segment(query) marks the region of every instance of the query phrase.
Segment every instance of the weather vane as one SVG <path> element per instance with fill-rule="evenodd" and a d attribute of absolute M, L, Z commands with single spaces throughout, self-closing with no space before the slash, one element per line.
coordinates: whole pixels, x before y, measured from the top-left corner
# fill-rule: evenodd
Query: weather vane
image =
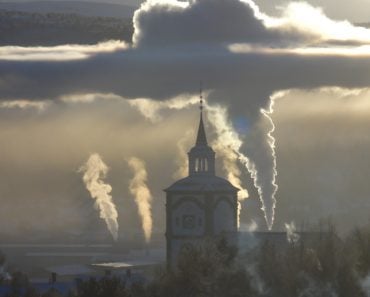
<path fill-rule="evenodd" d="M 202 87 L 202 81 L 200 81 L 200 108 L 199 106 L 201 113 L 203 110 L 203 102 Z"/>

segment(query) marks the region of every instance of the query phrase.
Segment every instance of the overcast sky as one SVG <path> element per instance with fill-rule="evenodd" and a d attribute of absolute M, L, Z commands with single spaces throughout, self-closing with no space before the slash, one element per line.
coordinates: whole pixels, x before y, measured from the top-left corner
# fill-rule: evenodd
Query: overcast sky
<path fill-rule="evenodd" d="M 370 139 L 368 133 L 370 126 L 370 30 L 333 20 L 315 7 L 304 3 L 285 5 L 280 17 L 271 17 L 251 1 L 224 0 L 200 0 L 189 3 L 170 1 L 150 1 L 141 7 L 134 17 L 135 32 L 131 46 L 119 40 L 93 45 L 67 45 L 55 47 L 0 47 L 0 196 L 2 203 L 0 210 L 0 231 L 8 233 L 76 230 L 83 235 L 94 224 L 100 224 L 101 220 L 82 178 L 83 174 L 79 169 L 93 153 L 97 153 L 110 169 L 104 181 L 112 187 L 113 201 L 117 207 L 120 236 L 127 236 L 133 232 L 141 232 L 141 221 L 129 186 L 134 174 L 127 161 L 132 156 L 144 161 L 147 174 L 146 183 L 152 194 L 153 231 L 164 233 L 164 188 L 185 174 L 186 154 L 194 142 L 194 132 L 198 121 L 197 96 L 200 79 L 204 82 L 204 95 L 207 100 L 206 123 L 209 138 L 216 151 L 218 173 L 244 190 L 240 198 L 242 227 L 255 219 L 261 230 L 269 226 L 280 231 L 286 222 L 312 222 L 331 217 L 342 231 L 368 222 L 370 209 L 369 198 Z"/>

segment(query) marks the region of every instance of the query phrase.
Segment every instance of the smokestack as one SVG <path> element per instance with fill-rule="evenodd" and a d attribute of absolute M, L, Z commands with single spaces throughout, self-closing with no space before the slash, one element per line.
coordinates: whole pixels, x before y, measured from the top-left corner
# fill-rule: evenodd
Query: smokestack
<path fill-rule="evenodd" d="M 103 182 L 103 180 L 106 176 L 108 169 L 107 165 L 103 161 L 99 155 L 95 153 L 91 155 L 86 163 L 80 169 L 80 171 L 84 172 L 83 179 L 87 189 L 90 192 L 91 198 L 95 199 L 95 206 L 100 212 L 100 216 L 106 223 L 107 227 L 111 234 L 114 240 L 116 241 L 118 237 L 118 223 L 117 219 L 118 215 L 115 205 L 110 194 L 112 189 L 110 185 Z"/>

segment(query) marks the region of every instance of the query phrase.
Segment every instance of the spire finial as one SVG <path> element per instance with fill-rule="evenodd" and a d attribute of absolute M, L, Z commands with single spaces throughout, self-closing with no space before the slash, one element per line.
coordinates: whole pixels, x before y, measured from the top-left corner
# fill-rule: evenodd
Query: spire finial
<path fill-rule="evenodd" d="M 208 145 L 203 122 L 203 107 L 204 109 L 203 103 L 202 84 L 202 82 L 200 82 L 200 107 L 199 105 L 200 113 L 200 120 L 199 125 L 196 142 L 196 145 L 203 145 L 207 146 Z"/>
<path fill-rule="evenodd" d="M 203 101 L 202 86 L 202 81 L 200 81 L 200 108 L 199 106 L 200 110 L 200 111 L 202 115 L 203 107 Z"/>

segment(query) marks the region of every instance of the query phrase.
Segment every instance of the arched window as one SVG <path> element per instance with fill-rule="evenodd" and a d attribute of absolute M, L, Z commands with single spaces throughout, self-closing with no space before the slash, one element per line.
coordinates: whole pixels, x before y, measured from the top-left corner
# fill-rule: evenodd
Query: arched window
<path fill-rule="evenodd" d="M 196 158 L 195 161 L 195 172 L 198 172 L 199 171 L 200 163 L 199 165 L 200 161 L 199 163 L 199 158 Z"/>
<path fill-rule="evenodd" d="M 199 157 L 201 158 L 195 158 L 194 167 L 194 172 L 208 172 L 209 168 L 209 166 L 208 159 L 203 157 Z"/>

